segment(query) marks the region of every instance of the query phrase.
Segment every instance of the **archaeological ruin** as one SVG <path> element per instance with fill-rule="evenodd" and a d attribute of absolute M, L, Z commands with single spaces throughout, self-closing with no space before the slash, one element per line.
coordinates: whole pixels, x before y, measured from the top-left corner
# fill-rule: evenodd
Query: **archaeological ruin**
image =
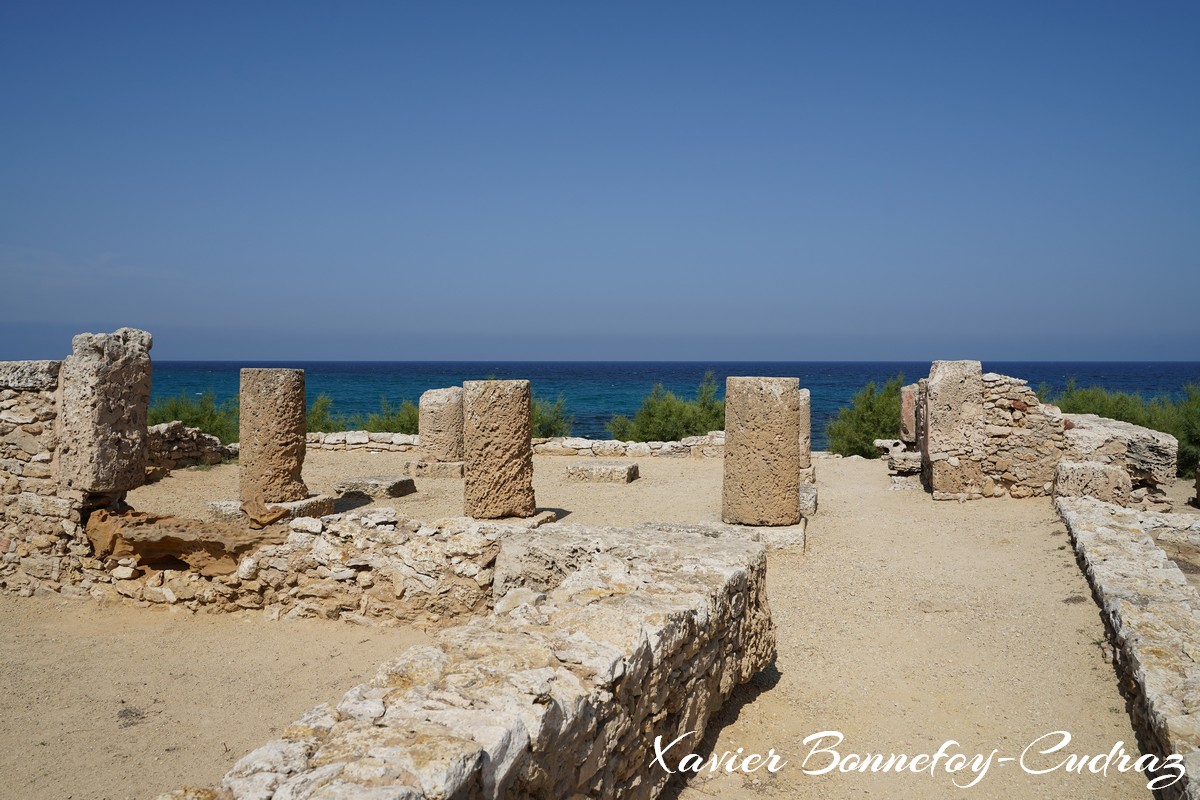
<path fill-rule="evenodd" d="M 254 613 L 268 620 L 316 618 L 368 626 L 411 624 L 429 633 L 430 643 L 406 649 L 338 698 L 311 709 L 272 741 L 237 759 L 218 786 L 163 794 L 176 800 L 246 800 L 250 798 L 659 797 L 671 776 L 646 768 L 654 737 L 703 732 L 736 690 L 774 665 L 777 637 L 766 588 L 769 550 L 802 554 L 817 510 L 817 461 L 811 449 L 811 397 L 798 378 L 730 377 L 726 389 L 726 429 L 670 443 L 531 437 L 529 381 L 473 381 L 421 395 L 419 435 L 359 432 L 306 433 L 305 373 L 289 369 L 242 369 L 240 443 L 231 447 L 177 422 L 148 427 L 151 336 L 125 328 L 114 333 L 77 335 L 65 360 L 0 363 L 0 591 L 24 597 L 54 596 L 180 609 L 192 613 Z M 1200 769 L 1200 670 L 1191 656 L 1200 639 L 1200 599 L 1191 575 L 1200 573 L 1200 515 L 1174 513 L 1166 489 L 1174 485 L 1178 443 L 1166 434 L 1042 404 L 1023 380 L 985 372 L 977 361 L 935 361 L 927 377 L 900 390 L 900 438 L 876 442 L 887 463 L 887 486 L 966 504 L 1052 498 L 1106 624 L 1119 680 L 1144 747 Z M 648 480 L 640 469 L 674 459 L 721 459 L 720 517 L 699 525 L 647 520 L 628 526 L 580 526 L 536 505 L 534 470 L 553 469 L 585 491 L 622 496 Z M 212 519 L 157 515 L 130 508 L 128 492 L 178 470 L 238 458 L 239 498 L 212 498 Z M 306 452 L 411 453 L 403 474 L 362 473 L 339 482 L 334 496 L 313 495 L 304 478 Z M 380 502 L 421 496 L 429 479 L 461 481 L 462 516 L 411 519 Z M 1188 784 L 1163 795 L 1193 798 L 1200 790 Z"/>

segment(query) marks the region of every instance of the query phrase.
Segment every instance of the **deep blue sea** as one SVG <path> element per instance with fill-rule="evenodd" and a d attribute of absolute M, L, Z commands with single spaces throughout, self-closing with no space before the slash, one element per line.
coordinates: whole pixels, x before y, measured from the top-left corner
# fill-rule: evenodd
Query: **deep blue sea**
<path fill-rule="evenodd" d="M 813 449 L 825 449 L 824 424 L 869 381 L 882 382 L 901 372 L 909 383 L 929 374 L 929 362 L 356 362 L 154 362 L 153 398 L 213 393 L 219 402 L 238 395 L 240 367 L 288 367 L 305 369 L 309 403 L 319 394 L 329 395 L 338 414 L 378 411 L 381 397 L 396 405 L 404 399 L 417 400 L 423 391 L 489 377 L 530 379 L 536 396 L 554 401 L 561 394 L 574 421 L 573 434 L 592 438 L 608 438 L 604 423 L 615 414 L 632 415 L 656 382 L 684 397 L 693 397 L 707 369 L 714 372 L 723 395 L 724 379 L 729 375 L 796 376 L 812 393 Z M 1058 391 L 1074 376 L 1078 384 L 1152 395 L 1179 393 L 1186 383 L 1200 383 L 1200 362 L 984 362 L 984 369 L 1026 379 L 1035 389 L 1043 383 Z"/>

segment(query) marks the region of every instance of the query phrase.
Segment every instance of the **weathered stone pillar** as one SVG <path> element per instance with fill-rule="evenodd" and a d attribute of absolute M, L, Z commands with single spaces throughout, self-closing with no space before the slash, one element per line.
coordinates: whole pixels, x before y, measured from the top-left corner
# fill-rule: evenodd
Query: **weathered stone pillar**
<path fill-rule="evenodd" d="M 531 389 L 529 380 L 466 381 L 463 386 L 464 456 L 464 509 L 467 516 L 482 519 L 532 516 L 536 510 L 533 485 L 533 455 L 531 437 Z"/>
<path fill-rule="evenodd" d="M 917 431 L 916 410 L 919 386 L 915 383 L 900 387 L 900 438 L 903 443 L 916 445 L 917 440 Z"/>
<path fill-rule="evenodd" d="M 463 460 L 463 388 L 457 387 L 428 390 L 421 395 L 419 402 L 419 435 L 420 445 L 431 462 L 458 462 Z"/>
<path fill-rule="evenodd" d="M 151 388 L 151 334 L 141 330 L 123 328 L 111 334 L 78 334 L 72 340 L 73 353 L 63 363 L 59 373 L 60 411 L 57 422 L 58 442 L 57 462 L 58 482 L 61 489 L 94 495 L 119 494 L 141 486 L 145 479 L 148 443 L 147 415 Z"/>
<path fill-rule="evenodd" d="M 301 500 L 309 495 L 301 476 L 306 450 L 306 404 L 304 371 L 297 369 L 264 369 L 246 368 L 240 372 L 240 447 L 239 460 L 240 500 L 250 503 L 260 496 L 265 503 L 283 503 Z"/>
<path fill-rule="evenodd" d="M 934 361 L 925 388 L 925 431 L 922 455 L 923 463 L 928 466 L 929 483 L 934 499 L 976 499 L 982 497 L 983 479 L 982 461 L 985 443 L 982 370 L 980 361 Z"/>
<path fill-rule="evenodd" d="M 800 522 L 801 398 L 798 378 L 728 377 L 726 391 L 726 441 L 724 465 L 722 518 L 726 523 L 775 526 L 796 524 Z"/>
<path fill-rule="evenodd" d="M 805 469 L 812 467 L 811 428 L 811 394 L 809 389 L 799 389 L 800 456 L 800 468 Z"/>

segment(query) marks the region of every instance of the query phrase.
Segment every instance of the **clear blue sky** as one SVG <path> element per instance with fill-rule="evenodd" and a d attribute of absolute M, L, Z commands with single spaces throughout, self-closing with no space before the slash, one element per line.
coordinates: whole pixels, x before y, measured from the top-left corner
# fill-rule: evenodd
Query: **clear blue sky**
<path fill-rule="evenodd" d="M 138 326 L 155 332 L 157 358 L 374 359 L 1200 359 L 1200 4 L 1155 2 L 501 3 L 63 3 L 8 0 L 0 15 L 0 358 L 62 357 L 72 332 Z"/>

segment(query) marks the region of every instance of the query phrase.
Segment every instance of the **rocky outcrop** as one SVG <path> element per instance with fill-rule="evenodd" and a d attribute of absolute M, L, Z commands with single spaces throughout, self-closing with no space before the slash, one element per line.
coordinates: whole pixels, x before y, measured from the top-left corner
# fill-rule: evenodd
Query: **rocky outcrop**
<path fill-rule="evenodd" d="M 1131 497 L 1132 487 L 1129 475 L 1125 470 L 1115 466 L 1098 462 L 1076 462 L 1063 460 L 1057 465 L 1055 474 L 1054 493 L 1056 497 L 1089 497 L 1122 506 L 1129 506 Z"/>
<path fill-rule="evenodd" d="M 1168 486 L 1174 482 L 1177 468 L 1178 440 L 1173 436 L 1129 423 L 1088 414 L 1064 414 L 1067 430 L 1064 434 L 1067 459 L 1078 461 L 1092 461 L 1115 465 L 1129 473 L 1135 487 L 1157 487 Z"/>

